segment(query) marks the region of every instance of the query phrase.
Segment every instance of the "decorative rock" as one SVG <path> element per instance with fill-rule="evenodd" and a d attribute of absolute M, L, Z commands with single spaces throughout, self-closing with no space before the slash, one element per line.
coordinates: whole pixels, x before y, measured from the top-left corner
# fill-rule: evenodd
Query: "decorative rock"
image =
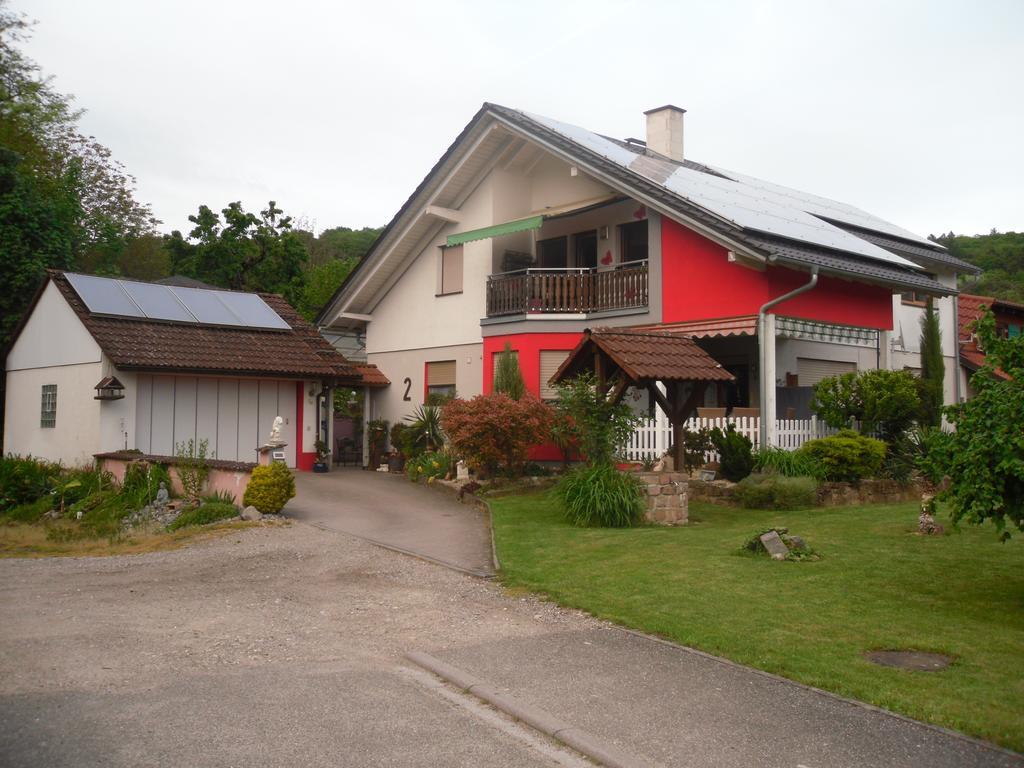
<path fill-rule="evenodd" d="M 773 560 L 785 560 L 789 553 L 789 550 L 785 543 L 776 531 L 772 530 L 760 536 L 760 540 L 766 550 Z"/>
<path fill-rule="evenodd" d="M 252 521 L 260 521 L 264 515 L 254 506 L 251 505 L 244 508 L 240 514 L 241 520 Z"/>

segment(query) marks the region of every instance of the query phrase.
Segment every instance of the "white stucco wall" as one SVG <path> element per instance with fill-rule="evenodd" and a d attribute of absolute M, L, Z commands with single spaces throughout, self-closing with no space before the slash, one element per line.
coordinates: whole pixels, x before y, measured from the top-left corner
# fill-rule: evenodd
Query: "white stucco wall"
<path fill-rule="evenodd" d="M 897 370 L 908 368 L 919 371 L 921 366 L 920 353 L 921 320 L 925 311 L 922 307 L 903 303 L 900 294 L 893 296 L 893 308 L 894 328 L 891 334 L 890 368 Z M 957 332 L 955 320 L 955 295 L 936 299 L 934 303 L 939 318 L 945 367 L 944 390 L 944 403 L 949 404 L 956 402 L 957 352 Z M 939 272 L 935 278 L 946 287 L 956 288 L 956 275 L 951 272 Z"/>
<path fill-rule="evenodd" d="M 93 454 L 100 451 L 100 402 L 95 400 L 95 386 L 103 376 L 102 363 L 96 362 L 16 370 L 7 372 L 4 435 L 4 452 L 38 457 L 72 466 L 91 465 Z M 57 384 L 57 406 L 55 428 L 40 427 L 42 385 Z"/>
<path fill-rule="evenodd" d="M 100 449 L 100 403 L 94 399 L 95 386 L 105 374 L 100 348 L 68 305 L 52 282 L 44 290 L 33 312 L 7 356 L 4 443 L 4 453 L 28 454 L 69 465 L 87 464 Z M 57 414 L 55 428 L 40 427 L 42 385 L 57 384 Z"/>
<path fill-rule="evenodd" d="M 460 397 L 471 398 L 481 393 L 483 377 L 482 361 L 483 349 L 482 343 L 439 347 L 372 354 L 370 361 L 386 372 L 392 383 L 389 387 L 372 391 L 369 419 L 386 419 L 392 424 L 400 422 L 424 401 L 424 380 L 426 363 L 452 360 L 456 361 L 456 391 Z M 404 399 L 408 390 L 409 401 Z"/>

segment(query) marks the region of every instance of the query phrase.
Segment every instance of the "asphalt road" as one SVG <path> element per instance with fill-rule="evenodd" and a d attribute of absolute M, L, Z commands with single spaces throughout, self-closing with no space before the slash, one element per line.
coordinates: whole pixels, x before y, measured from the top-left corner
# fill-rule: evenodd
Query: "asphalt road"
<path fill-rule="evenodd" d="M 341 468 L 325 474 L 296 473 L 297 496 L 285 509 L 289 517 L 318 525 L 331 530 L 345 532 L 481 575 L 493 575 L 489 516 L 474 505 L 460 503 L 449 493 L 409 482 L 404 475 L 394 475 L 351 468 Z"/>
<path fill-rule="evenodd" d="M 628 634 L 603 622 L 527 597 L 507 597 L 499 585 L 370 545 L 348 535 L 299 523 L 284 527 L 259 527 L 178 551 L 130 557 L 0 561 L 0 766 L 583 766 L 580 758 L 404 661 L 408 651 L 425 651 L 490 682 L 497 690 L 544 709 L 651 766 L 749 766 L 827 768 L 875 766 L 1024 766 L 1017 756 L 696 654 Z"/>

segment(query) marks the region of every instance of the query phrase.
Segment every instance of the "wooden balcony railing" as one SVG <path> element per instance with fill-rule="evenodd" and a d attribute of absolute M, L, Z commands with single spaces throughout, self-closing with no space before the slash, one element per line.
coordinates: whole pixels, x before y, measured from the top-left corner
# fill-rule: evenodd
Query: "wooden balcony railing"
<path fill-rule="evenodd" d="M 490 275 L 487 286 L 487 317 L 517 314 L 544 313 L 586 313 L 648 306 L 648 263 L 644 261 L 630 263 L 612 270 L 572 269 L 529 269 Z"/>

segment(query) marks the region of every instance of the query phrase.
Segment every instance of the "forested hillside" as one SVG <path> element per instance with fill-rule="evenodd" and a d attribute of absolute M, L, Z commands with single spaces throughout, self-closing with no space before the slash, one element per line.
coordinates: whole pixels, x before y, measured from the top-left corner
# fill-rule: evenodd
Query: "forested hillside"
<path fill-rule="evenodd" d="M 961 290 L 971 293 L 996 297 L 1011 301 L 1024 303 L 1024 232 L 1011 232 L 999 233 L 994 230 L 988 234 L 972 236 L 949 234 L 929 238 L 949 249 L 951 254 L 982 269 L 983 273 L 976 278 L 972 277 L 961 279 Z"/>

